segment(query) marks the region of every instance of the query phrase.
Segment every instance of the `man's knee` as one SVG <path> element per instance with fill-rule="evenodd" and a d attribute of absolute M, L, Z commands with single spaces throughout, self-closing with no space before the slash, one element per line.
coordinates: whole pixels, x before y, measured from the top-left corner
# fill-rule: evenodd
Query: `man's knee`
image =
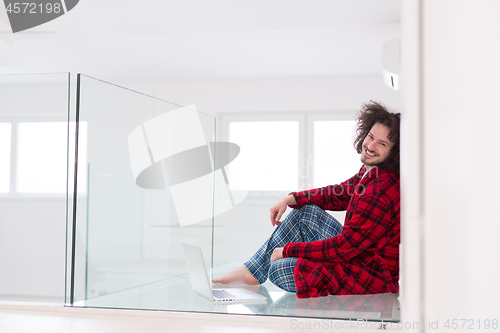
<path fill-rule="evenodd" d="M 316 205 L 310 204 L 308 204 L 301 207 L 301 211 L 302 210 L 312 213 L 313 212 L 324 212 L 324 210 Z"/>
<path fill-rule="evenodd" d="M 275 261 L 271 263 L 269 270 L 269 280 L 274 284 L 282 289 L 287 290 L 285 291 L 295 292 L 296 290 L 294 279 L 294 272 L 295 264 L 296 260 L 290 260 L 290 258 L 284 258 Z"/>
<path fill-rule="evenodd" d="M 298 209 L 293 209 L 287 217 L 286 220 L 290 220 L 294 218 L 295 217 L 301 217 L 299 216 L 305 213 L 308 214 L 315 214 L 320 212 L 324 212 L 324 210 L 319 207 L 315 205 L 309 204 L 307 204 Z"/>

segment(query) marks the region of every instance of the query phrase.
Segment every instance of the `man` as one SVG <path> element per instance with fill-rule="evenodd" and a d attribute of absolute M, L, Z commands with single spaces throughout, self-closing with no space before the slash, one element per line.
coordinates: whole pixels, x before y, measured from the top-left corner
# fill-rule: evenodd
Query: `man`
<path fill-rule="evenodd" d="M 363 165 L 357 174 L 341 184 L 300 192 L 294 192 L 277 202 L 270 210 L 272 224 L 277 227 L 271 236 L 249 261 L 237 269 L 213 282 L 218 283 L 232 283 L 261 284 L 268 278 L 282 289 L 297 293 L 298 298 L 352 294 L 372 294 L 398 291 L 399 269 L 400 213 L 399 162 L 399 136 L 400 114 L 391 113 L 381 104 L 371 102 L 364 105 L 357 119 L 357 128 L 354 146 L 361 157 Z M 323 210 L 346 211 L 344 226 Z M 279 220 L 288 206 L 294 209 L 283 222 Z"/>

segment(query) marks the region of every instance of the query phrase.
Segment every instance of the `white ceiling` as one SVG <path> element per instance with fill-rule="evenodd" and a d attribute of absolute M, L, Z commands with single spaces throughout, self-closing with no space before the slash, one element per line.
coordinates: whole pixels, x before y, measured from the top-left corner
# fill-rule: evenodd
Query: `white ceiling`
<path fill-rule="evenodd" d="M 381 43 L 389 39 L 400 36 L 400 0 L 175 0 L 81 0 L 75 8 L 57 19 L 29 30 L 12 35 L 4 8 L 0 13 L 0 19 L 5 22 L 0 28 L 0 73 L 18 73 L 63 71 L 80 72 L 103 79 L 138 80 L 163 80 L 274 77 L 323 76 L 381 73 L 380 63 Z"/>

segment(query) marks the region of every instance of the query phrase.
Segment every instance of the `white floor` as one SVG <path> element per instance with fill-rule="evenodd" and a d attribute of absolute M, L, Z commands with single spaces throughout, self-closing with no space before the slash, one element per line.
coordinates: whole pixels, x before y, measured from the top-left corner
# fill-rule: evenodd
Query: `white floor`
<path fill-rule="evenodd" d="M 340 330 L 346 332 L 374 332 L 380 329 L 380 323 L 365 322 L 331 321 L 308 319 L 286 318 L 270 318 L 230 315 L 179 313 L 160 311 L 150 311 L 99 309 L 72 308 L 59 305 L 48 305 L 5 302 L 0 304 L 0 332 L 11 333 L 58 333 L 67 332 L 120 333 L 145 332 L 149 333 L 162 332 L 189 332 L 216 333 L 263 332 L 267 333 L 307 331 L 335 331 Z"/>
<path fill-rule="evenodd" d="M 73 305 L 78 307 L 91 308 L 118 309 L 151 310 L 160 310 L 205 313 L 240 315 L 248 315 L 315 318 L 376 320 L 393 321 L 399 321 L 400 306 L 396 294 L 389 293 L 370 295 L 331 295 L 326 297 L 303 299 L 298 299 L 295 294 L 286 292 L 275 286 L 270 281 L 258 286 L 236 285 L 219 285 L 227 290 L 233 287 L 245 288 L 268 298 L 264 303 L 234 304 L 215 304 L 194 293 L 188 277 L 183 278 L 172 279 L 103 296 L 77 302 Z"/>

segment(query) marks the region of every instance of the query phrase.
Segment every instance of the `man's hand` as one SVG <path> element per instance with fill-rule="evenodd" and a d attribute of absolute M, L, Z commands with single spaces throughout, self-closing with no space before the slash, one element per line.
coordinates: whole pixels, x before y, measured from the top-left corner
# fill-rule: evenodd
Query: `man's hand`
<path fill-rule="evenodd" d="M 282 253 L 284 248 L 282 247 L 278 248 L 275 248 L 271 257 L 271 263 L 275 261 L 276 260 L 283 258 Z"/>
<path fill-rule="evenodd" d="M 280 220 L 288 205 L 295 205 L 296 203 L 295 198 L 291 195 L 289 195 L 279 200 L 270 210 L 270 218 L 273 226 L 278 226 L 282 223 L 281 222 Z"/>

